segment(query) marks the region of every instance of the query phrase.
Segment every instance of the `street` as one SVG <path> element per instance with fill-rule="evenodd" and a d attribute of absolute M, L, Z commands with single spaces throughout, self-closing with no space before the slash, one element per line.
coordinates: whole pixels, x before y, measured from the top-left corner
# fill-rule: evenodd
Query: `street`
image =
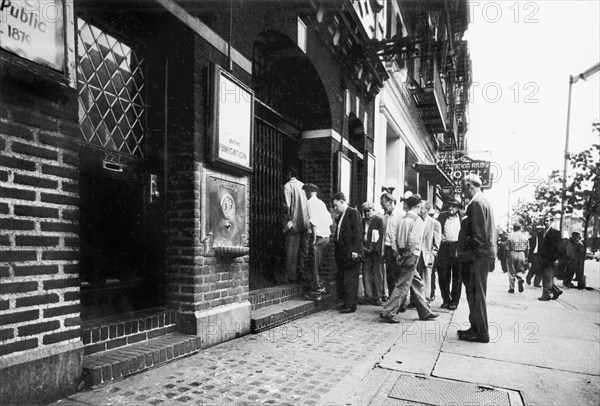
<path fill-rule="evenodd" d="M 405 322 L 393 326 L 378 321 L 379 308 L 361 305 L 356 313 L 347 315 L 328 310 L 260 334 L 246 336 L 216 346 L 189 357 L 117 382 L 79 393 L 56 403 L 62 405 L 196 404 L 200 405 L 263 404 L 292 405 L 353 404 L 358 405 L 465 404 L 596 405 L 600 402 L 599 329 L 598 313 L 600 302 L 600 263 L 588 260 L 585 265 L 588 284 L 593 290 L 566 289 L 558 301 L 538 302 L 542 290 L 526 285 L 523 293 L 507 294 L 507 278 L 498 265 L 488 280 L 488 309 L 491 343 L 483 344 L 456 341 L 456 330 L 468 325 L 468 309 L 464 298 L 455 312 L 439 308 L 442 299 L 436 298 L 431 307 L 441 315 L 436 321 L 418 321 L 415 309 L 399 315 Z"/>

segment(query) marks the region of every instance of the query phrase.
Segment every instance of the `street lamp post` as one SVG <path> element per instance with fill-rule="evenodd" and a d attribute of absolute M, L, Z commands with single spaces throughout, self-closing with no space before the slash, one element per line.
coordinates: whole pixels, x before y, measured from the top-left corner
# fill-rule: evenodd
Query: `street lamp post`
<path fill-rule="evenodd" d="M 570 74 L 569 79 L 568 104 L 567 109 L 566 134 L 565 139 L 564 161 L 563 176 L 562 194 L 561 203 L 561 209 L 560 232 L 562 237 L 564 226 L 564 215 L 566 203 L 567 173 L 569 157 L 569 139 L 570 119 L 571 105 L 572 85 L 580 79 L 586 80 L 589 77 L 600 70 L 600 62 L 579 75 L 574 76 Z"/>

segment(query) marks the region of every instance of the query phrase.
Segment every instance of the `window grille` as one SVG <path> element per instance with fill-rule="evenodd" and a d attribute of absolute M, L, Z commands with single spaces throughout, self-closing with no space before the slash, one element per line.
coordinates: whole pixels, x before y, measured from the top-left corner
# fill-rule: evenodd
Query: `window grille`
<path fill-rule="evenodd" d="M 82 19 L 78 19 L 78 61 L 77 74 L 79 97 L 79 116 L 80 132 L 84 143 L 115 153 L 140 158 L 145 157 L 145 106 L 144 102 L 145 80 L 145 60 L 138 57 L 131 47 L 111 36 Z"/>

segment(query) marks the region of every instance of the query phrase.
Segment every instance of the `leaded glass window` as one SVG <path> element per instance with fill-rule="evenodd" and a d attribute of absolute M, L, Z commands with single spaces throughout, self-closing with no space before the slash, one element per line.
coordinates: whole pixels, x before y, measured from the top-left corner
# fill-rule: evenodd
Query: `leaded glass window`
<path fill-rule="evenodd" d="M 79 95 L 79 116 L 80 132 L 83 142 L 92 146 L 104 149 L 108 152 L 143 158 L 145 154 L 145 106 L 144 102 L 145 80 L 145 60 L 137 55 L 131 47 L 82 19 L 78 19 L 78 60 L 77 75 Z"/>

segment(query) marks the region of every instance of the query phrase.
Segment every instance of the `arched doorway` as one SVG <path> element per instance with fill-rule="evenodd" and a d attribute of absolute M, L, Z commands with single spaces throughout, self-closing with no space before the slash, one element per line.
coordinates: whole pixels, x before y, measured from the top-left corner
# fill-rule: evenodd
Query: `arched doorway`
<path fill-rule="evenodd" d="M 288 37 L 280 33 L 272 31 L 264 31 L 255 39 L 253 53 L 253 88 L 256 98 L 255 114 L 254 169 L 251 186 L 250 251 L 250 290 L 276 285 L 274 272 L 283 265 L 283 232 L 282 228 L 283 208 L 283 186 L 286 180 L 285 174 L 290 166 L 295 166 L 300 172 L 300 177 L 302 181 L 304 167 L 303 160 L 299 153 L 302 140 L 301 132 L 314 129 L 331 128 L 331 114 L 326 91 L 316 69 L 303 51 Z"/>

